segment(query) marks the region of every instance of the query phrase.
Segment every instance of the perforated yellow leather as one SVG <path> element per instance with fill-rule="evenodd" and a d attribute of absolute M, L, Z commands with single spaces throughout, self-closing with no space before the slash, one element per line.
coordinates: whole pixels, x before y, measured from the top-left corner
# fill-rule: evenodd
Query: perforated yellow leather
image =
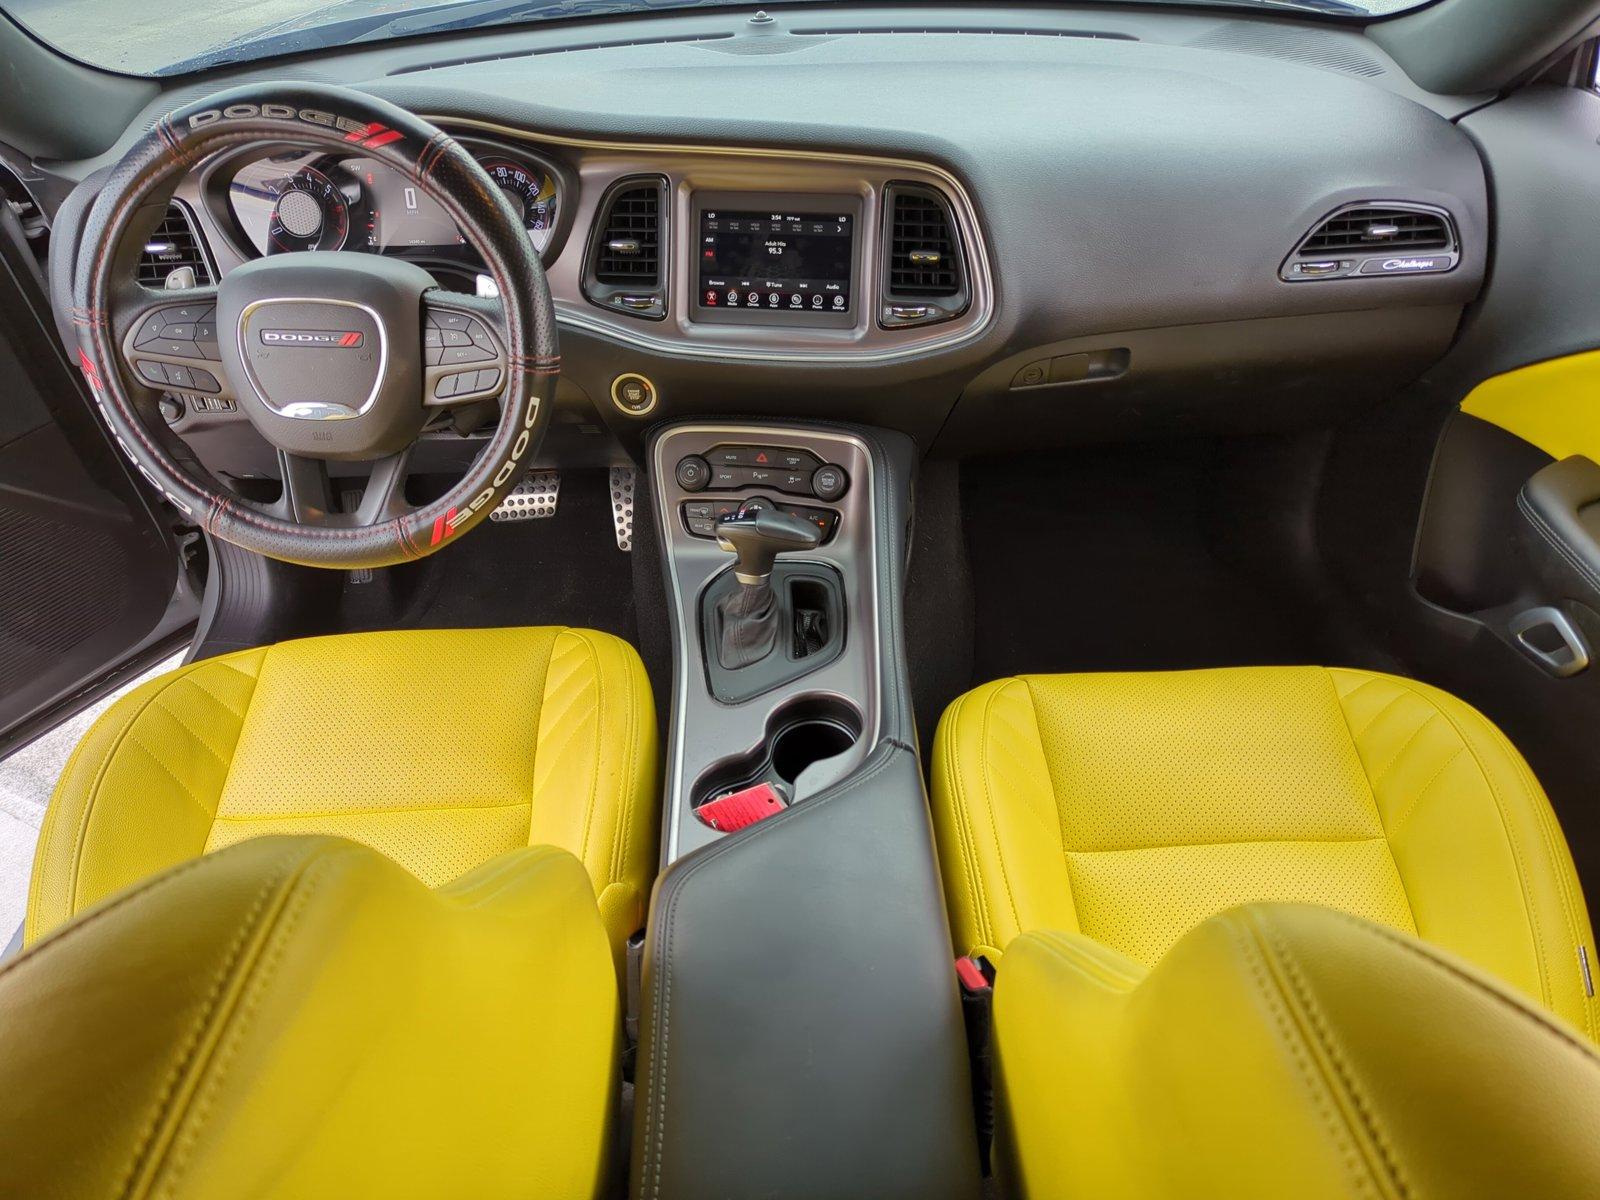
<path fill-rule="evenodd" d="M 1585 1036 L 1464 961 L 1403 933 L 1322 907 L 1271 905 L 1231 910 L 1187 932 L 1150 971 L 1079 933 L 1034 932 L 1015 938 L 997 975 L 993 1025 L 998 1069 L 999 1167 L 1008 1195 L 1055 1200 L 1306 1200 L 1539 1197 L 1543 1200 L 1583 1200 L 1600 1194 L 1600 1057 Z"/>
<path fill-rule="evenodd" d="M 548 843 L 572 851 L 588 868 L 614 947 L 640 926 L 656 860 L 657 751 L 653 703 L 642 665 L 631 647 L 611 635 L 565 628 L 379 632 L 295 641 L 202 661 L 150 682 L 120 700 L 92 727 L 67 765 L 46 816 L 36 856 L 26 930 L 29 943 L 111 892 L 182 860 L 266 833 L 321 833 L 351 838 L 382 851 L 430 886 L 446 882 L 514 847 Z"/>
<path fill-rule="evenodd" d="M 338 838 L 258 838 L 174 867 L 110 898 L 0 968 L 0 1195 L 38 1200 L 115 1196 L 128 1200 L 234 1197 L 594 1197 L 605 1178 L 619 1074 L 620 1006 L 609 949 L 586 872 L 571 854 L 545 846 L 511 851 L 435 892 L 371 849 Z"/>
<path fill-rule="evenodd" d="M 1457 699 L 1420 683 L 1370 672 L 1313 668 L 1252 668 L 1190 672 L 1022 677 L 991 682 L 954 702 L 937 732 L 931 791 L 945 887 L 957 952 L 999 955 L 1018 934 L 1039 928 L 1077 931 L 1144 965 L 1156 963 L 1183 934 L 1211 915 L 1239 904 L 1274 900 L 1326 905 L 1422 937 L 1470 959 L 1595 1037 L 1600 1027 L 1580 954 L 1594 960 L 1593 935 L 1571 857 L 1544 795 L 1519 754 L 1485 718 Z"/>

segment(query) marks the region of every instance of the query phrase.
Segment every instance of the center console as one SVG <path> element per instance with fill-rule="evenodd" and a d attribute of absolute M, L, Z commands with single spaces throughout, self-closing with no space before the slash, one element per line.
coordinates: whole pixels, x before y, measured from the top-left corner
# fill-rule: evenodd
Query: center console
<path fill-rule="evenodd" d="M 642 961 L 631 1195 L 651 1200 L 739 1195 L 846 1200 L 978 1200 L 979 1174 L 966 1046 L 940 882 L 915 740 L 901 610 L 915 454 L 910 438 L 873 429 L 776 421 L 770 424 L 684 423 L 657 432 L 646 457 L 674 633 L 675 665 L 666 769 L 662 870 L 654 889 Z"/>
<path fill-rule="evenodd" d="M 805 426 L 678 425 L 657 438 L 650 452 L 655 501 L 677 631 L 676 682 L 666 784 L 665 858 L 669 863 L 741 826 L 717 815 L 717 801 L 765 784 L 780 808 L 796 804 L 848 773 L 865 758 L 880 737 L 882 660 L 876 488 L 878 467 L 866 441 L 854 433 Z"/>

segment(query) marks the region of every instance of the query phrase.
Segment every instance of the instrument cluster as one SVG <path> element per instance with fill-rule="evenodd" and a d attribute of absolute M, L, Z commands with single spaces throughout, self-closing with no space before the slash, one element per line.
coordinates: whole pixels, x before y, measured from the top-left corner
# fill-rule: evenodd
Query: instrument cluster
<path fill-rule="evenodd" d="M 476 257 L 443 207 L 407 176 L 370 157 L 292 148 L 240 163 L 227 184 L 227 200 L 234 222 L 258 255 L 298 251 L 348 250 L 470 262 Z M 519 215 L 537 252 L 548 258 L 556 248 L 566 199 L 560 170 L 526 154 L 473 149 L 479 161 Z"/>

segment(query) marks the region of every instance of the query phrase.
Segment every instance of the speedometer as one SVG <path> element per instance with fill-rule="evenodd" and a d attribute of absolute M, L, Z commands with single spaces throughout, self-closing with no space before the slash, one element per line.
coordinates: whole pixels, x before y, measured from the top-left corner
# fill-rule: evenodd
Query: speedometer
<path fill-rule="evenodd" d="M 345 245 L 351 222 L 351 192 L 359 199 L 359 183 L 353 179 L 337 181 L 328 174 L 306 165 L 279 184 L 267 232 L 269 252 L 320 250 L 338 250 Z"/>
<path fill-rule="evenodd" d="M 552 175 L 536 167 L 507 158 L 488 158 L 481 160 L 481 165 L 504 194 L 520 217 L 536 250 L 542 254 L 548 246 L 556 226 L 559 203 L 557 183 Z"/>

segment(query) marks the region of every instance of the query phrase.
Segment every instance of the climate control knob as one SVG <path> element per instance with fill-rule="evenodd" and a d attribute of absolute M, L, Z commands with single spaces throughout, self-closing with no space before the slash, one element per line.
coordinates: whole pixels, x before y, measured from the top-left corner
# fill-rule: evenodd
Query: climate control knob
<path fill-rule="evenodd" d="M 675 476 L 680 487 L 689 492 L 698 492 L 705 489 L 711 481 L 711 470 L 709 464 L 703 457 L 696 455 L 689 455 L 680 460 L 676 467 Z"/>

